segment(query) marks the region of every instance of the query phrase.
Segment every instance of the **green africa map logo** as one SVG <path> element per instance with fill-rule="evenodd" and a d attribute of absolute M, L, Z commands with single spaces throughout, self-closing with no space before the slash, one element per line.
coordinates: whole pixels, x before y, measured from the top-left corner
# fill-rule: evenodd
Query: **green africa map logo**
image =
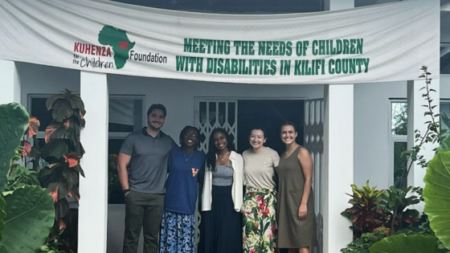
<path fill-rule="evenodd" d="M 142 53 L 138 53 L 133 49 L 136 43 L 129 40 L 126 31 L 115 28 L 114 27 L 105 25 L 98 34 L 98 39 L 99 45 L 90 44 L 81 42 L 75 42 L 74 45 L 73 64 L 77 65 L 82 68 L 121 69 L 126 65 L 127 61 L 133 61 L 150 63 L 165 64 L 167 63 L 167 57 L 159 54 L 150 52 Z"/>
<path fill-rule="evenodd" d="M 74 42 L 74 56 L 73 63 L 83 68 L 89 67 L 94 68 L 102 68 L 107 69 L 111 68 L 122 69 L 125 65 L 129 57 L 130 50 L 135 46 L 135 42 L 130 41 L 125 31 L 109 26 L 104 26 L 98 35 L 98 42 L 102 45 L 96 45 L 79 42 Z M 82 56 L 79 54 L 86 55 L 88 56 Z M 113 57 L 113 61 L 109 59 Z M 95 57 L 88 57 L 93 56 Z"/>

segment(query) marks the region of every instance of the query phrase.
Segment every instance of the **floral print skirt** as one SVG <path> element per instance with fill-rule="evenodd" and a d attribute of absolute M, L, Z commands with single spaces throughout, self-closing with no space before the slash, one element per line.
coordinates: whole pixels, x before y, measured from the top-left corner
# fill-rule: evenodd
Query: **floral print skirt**
<path fill-rule="evenodd" d="M 244 197 L 243 210 L 243 245 L 244 253 L 270 253 L 275 252 L 276 244 L 276 234 L 277 230 L 276 217 L 276 192 L 268 189 L 256 189 L 247 187 Z"/>
<path fill-rule="evenodd" d="M 160 237 L 160 253 L 195 253 L 195 215 L 182 214 L 165 211 L 163 214 Z"/>

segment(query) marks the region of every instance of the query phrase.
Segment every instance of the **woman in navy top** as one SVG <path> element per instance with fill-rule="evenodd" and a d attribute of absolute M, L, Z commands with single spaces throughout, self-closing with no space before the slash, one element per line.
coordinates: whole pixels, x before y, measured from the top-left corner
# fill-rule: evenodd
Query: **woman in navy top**
<path fill-rule="evenodd" d="M 199 134 L 199 130 L 191 126 L 187 126 L 180 132 L 180 141 L 181 147 L 174 147 L 170 152 L 169 157 L 168 176 L 166 184 L 166 193 L 164 205 L 164 211 L 161 228 L 160 253 L 195 253 L 195 229 L 196 225 L 195 218 L 195 213 L 198 189 L 198 180 L 203 178 L 204 173 L 205 155 L 197 149 Z"/>

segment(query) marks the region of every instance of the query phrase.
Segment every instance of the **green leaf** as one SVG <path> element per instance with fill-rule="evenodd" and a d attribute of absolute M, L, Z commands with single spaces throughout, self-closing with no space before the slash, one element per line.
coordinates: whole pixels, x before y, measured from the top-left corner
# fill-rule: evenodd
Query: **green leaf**
<path fill-rule="evenodd" d="M 69 102 L 65 100 L 58 100 L 53 104 L 52 111 L 53 109 L 52 115 L 54 119 L 58 122 L 62 123 L 65 119 L 67 119 L 72 116 L 74 112 L 72 108 L 71 107 Z"/>
<path fill-rule="evenodd" d="M 0 243 L 0 252 L 5 253 L 35 253 L 45 242 L 54 223 L 55 214 L 52 197 L 48 194 L 46 190 L 38 186 L 27 186 L 23 188 L 15 190 L 14 193 L 5 197 L 6 207 L 5 229 L 3 235 L 3 239 Z"/>
<path fill-rule="evenodd" d="M 440 146 L 436 149 L 436 153 L 448 151 L 450 151 L 450 135 L 448 135 L 440 144 Z"/>
<path fill-rule="evenodd" d="M 69 150 L 66 140 L 67 139 L 52 139 L 45 145 L 41 152 L 42 152 L 42 156 L 45 158 L 53 157 L 57 159 L 61 158 L 64 154 L 68 152 Z"/>
<path fill-rule="evenodd" d="M 427 214 L 430 221 L 430 226 L 435 233 L 436 237 L 442 242 L 445 247 L 450 248 L 450 151 L 447 151 L 436 154 L 433 159 L 429 162 L 426 174 L 424 178 L 425 184 L 423 191 L 423 197 L 425 200 L 424 212 Z"/>
<path fill-rule="evenodd" d="M 47 110 L 51 110 L 53 106 L 54 103 L 59 99 L 60 99 L 64 98 L 64 94 L 56 94 L 54 95 L 53 95 L 49 98 L 46 100 L 46 104 Z"/>
<path fill-rule="evenodd" d="M 400 234 L 396 235 L 393 235 L 373 244 L 369 249 L 371 253 L 439 253 L 437 238 L 433 236 L 417 235 L 412 235 L 408 236 L 404 234 Z"/>
<path fill-rule="evenodd" d="M 5 227 L 5 223 L 4 225 L 6 215 L 5 210 L 5 203 L 6 203 L 4 199 L 0 196 L 0 243 L 2 240 L 2 235 Z"/>
<path fill-rule="evenodd" d="M 28 127 L 29 121 L 29 115 L 26 110 L 21 104 L 15 103 L 11 103 L 4 105 L 0 105 L 0 174 L 0 192 L 2 191 L 7 180 L 6 176 L 10 168 L 11 163 L 11 159 L 14 157 L 15 151 L 20 144 L 22 138 L 24 134 Z"/>

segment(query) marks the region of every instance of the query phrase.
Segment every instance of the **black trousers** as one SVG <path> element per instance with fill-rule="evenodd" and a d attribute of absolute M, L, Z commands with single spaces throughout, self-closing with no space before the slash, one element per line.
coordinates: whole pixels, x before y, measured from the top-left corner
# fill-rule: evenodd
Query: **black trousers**
<path fill-rule="evenodd" d="M 144 253 L 157 253 L 159 248 L 158 240 L 158 236 L 160 229 L 163 211 L 164 201 L 164 194 L 139 193 L 141 192 L 130 191 L 125 198 L 126 209 L 125 220 L 125 230 L 123 246 L 123 253 L 137 253 L 138 246 L 141 229 L 143 227 L 144 239 Z"/>

